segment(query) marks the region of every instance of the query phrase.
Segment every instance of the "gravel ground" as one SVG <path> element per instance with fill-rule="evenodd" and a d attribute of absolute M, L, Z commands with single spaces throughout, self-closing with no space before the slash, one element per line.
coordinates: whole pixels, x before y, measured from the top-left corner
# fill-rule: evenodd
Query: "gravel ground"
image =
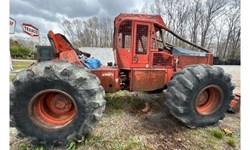
<path fill-rule="evenodd" d="M 236 93 L 240 92 L 240 86 L 241 84 L 240 85 L 241 78 L 240 80 L 241 75 L 239 74 L 241 74 L 241 70 L 240 66 L 234 65 L 235 66 L 227 65 L 216 65 L 219 67 L 223 68 L 225 71 L 226 72 L 232 75 L 232 82 L 236 84 L 236 88 L 234 90 L 235 94 Z"/>
<path fill-rule="evenodd" d="M 184 150 L 187 149 L 198 150 L 202 149 L 221 150 L 227 149 L 228 150 L 240 150 L 240 113 L 232 114 L 227 113 L 225 118 L 214 125 L 203 128 L 190 129 L 186 127 L 174 118 L 168 113 L 162 114 L 162 106 L 156 101 L 161 98 L 162 95 L 153 95 L 149 96 L 142 94 L 137 94 L 138 98 L 145 102 L 146 101 L 150 102 L 150 109 L 146 113 L 141 111 L 141 109 L 131 111 L 128 107 L 117 111 L 106 111 L 103 118 L 97 125 L 87 142 L 76 144 L 76 149 L 80 150 L 83 149 L 91 150 L 100 149 L 100 150 L 105 149 L 121 150 L 126 149 L 176 149 Z M 30 149 L 28 139 L 17 139 L 15 136 L 17 132 L 15 128 L 10 128 L 10 149 L 14 150 L 21 149 Z M 224 68 L 225 72 L 232 74 L 232 82 L 236 84 L 236 87 L 233 93 L 240 92 L 240 66 L 218 66 Z M 224 136 L 220 140 L 213 135 L 214 130 L 221 132 L 225 129 L 227 129 L 233 133 L 231 135 L 223 134 Z M 118 96 L 124 99 L 135 94 L 126 91 L 114 93 Z M 232 139 L 235 143 L 235 147 L 228 144 L 228 139 Z M 65 149 L 60 147 L 56 147 L 55 150 Z"/>

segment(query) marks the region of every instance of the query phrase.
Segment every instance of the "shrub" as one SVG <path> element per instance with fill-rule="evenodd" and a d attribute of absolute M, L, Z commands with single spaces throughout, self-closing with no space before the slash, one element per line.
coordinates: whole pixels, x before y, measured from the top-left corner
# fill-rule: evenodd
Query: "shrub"
<path fill-rule="evenodd" d="M 27 48 L 19 46 L 12 46 L 14 47 L 10 47 L 10 52 L 12 57 L 13 55 L 15 58 L 18 57 L 23 58 L 27 58 L 30 52 L 31 51 Z"/>
<path fill-rule="evenodd" d="M 227 142 L 230 146 L 235 147 L 236 147 L 236 143 L 234 139 L 230 138 L 227 138 Z"/>

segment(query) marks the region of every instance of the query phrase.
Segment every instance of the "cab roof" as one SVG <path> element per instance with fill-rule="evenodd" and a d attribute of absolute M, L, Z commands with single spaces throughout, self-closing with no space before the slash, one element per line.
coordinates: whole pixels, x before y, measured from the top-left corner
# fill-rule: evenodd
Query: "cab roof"
<path fill-rule="evenodd" d="M 117 25 L 124 20 L 142 21 L 147 22 L 151 22 L 158 25 L 158 26 L 162 28 L 167 29 L 167 28 L 163 20 L 160 15 L 156 15 L 140 14 L 132 14 L 122 13 L 118 15 L 115 19 L 115 25 Z"/>

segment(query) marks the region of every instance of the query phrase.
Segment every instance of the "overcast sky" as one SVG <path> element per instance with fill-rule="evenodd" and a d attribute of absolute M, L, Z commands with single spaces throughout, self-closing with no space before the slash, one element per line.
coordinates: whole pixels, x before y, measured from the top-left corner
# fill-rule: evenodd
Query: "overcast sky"
<path fill-rule="evenodd" d="M 135 10 L 140 10 L 145 3 L 149 3 L 153 0 L 10 0 L 10 17 L 16 20 L 16 34 L 22 34 L 22 26 L 21 28 L 22 23 L 28 23 L 33 25 L 39 29 L 42 35 L 46 35 L 49 29 L 55 32 L 61 32 L 60 28 L 58 27 L 60 22 L 67 18 L 72 19 L 79 17 L 86 19 L 95 16 L 101 17 L 112 16 L 116 16 L 122 12 L 127 13 L 131 13 Z"/>

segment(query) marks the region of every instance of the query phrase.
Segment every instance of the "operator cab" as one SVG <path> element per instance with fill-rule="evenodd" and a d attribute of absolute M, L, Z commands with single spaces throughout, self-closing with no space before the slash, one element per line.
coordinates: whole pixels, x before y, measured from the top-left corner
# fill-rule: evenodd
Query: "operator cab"
<path fill-rule="evenodd" d="M 164 66 L 164 67 L 172 65 L 171 50 L 170 45 L 163 44 L 164 42 L 162 31 L 161 28 L 166 26 L 160 16 L 156 15 L 145 15 L 137 14 L 139 15 L 120 14 L 115 20 L 115 39 L 114 44 L 115 42 L 114 48 L 115 60 L 119 67 L 124 69 L 135 68 L 148 68 Z"/>
<path fill-rule="evenodd" d="M 181 61 L 179 67 L 190 64 L 194 64 L 203 62 L 210 64 L 212 63 L 210 56 L 208 59 L 208 55 L 212 55 L 209 51 L 194 44 L 180 37 L 172 31 L 168 29 L 162 19 L 159 15 L 132 14 L 121 14 L 115 18 L 114 26 L 115 24 L 114 39 L 114 50 L 115 60 L 118 67 L 122 69 L 139 68 L 173 68 L 175 62 Z M 200 50 L 189 50 L 182 48 L 177 47 L 168 43 L 164 39 L 164 34 L 163 30 L 168 32 L 178 39 Z M 193 61 L 188 62 L 185 60 L 189 59 L 190 61 L 190 57 L 198 57 L 193 59 Z M 200 57 L 207 57 L 203 59 L 203 58 L 197 58 Z M 202 50 L 203 52 L 198 51 Z"/>

